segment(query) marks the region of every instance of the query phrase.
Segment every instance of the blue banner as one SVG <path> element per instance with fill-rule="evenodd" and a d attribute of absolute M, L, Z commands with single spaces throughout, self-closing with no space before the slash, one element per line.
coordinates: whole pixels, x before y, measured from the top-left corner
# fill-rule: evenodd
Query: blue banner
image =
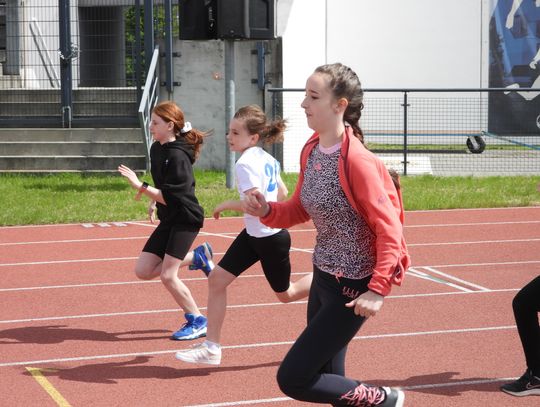
<path fill-rule="evenodd" d="M 493 133 L 500 134 L 540 134 L 540 92 L 519 91 L 520 88 L 540 88 L 540 0 L 493 0 L 489 31 L 489 87 L 507 88 L 508 92 L 489 93 L 489 117 L 488 130 Z"/>

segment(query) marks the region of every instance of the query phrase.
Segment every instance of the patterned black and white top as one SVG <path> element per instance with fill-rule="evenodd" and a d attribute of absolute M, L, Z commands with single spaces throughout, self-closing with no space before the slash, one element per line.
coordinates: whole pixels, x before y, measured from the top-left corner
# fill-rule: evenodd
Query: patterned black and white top
<path fill-rule="evenodd" d="M 303 206 L 312 219 L 317 230 L 316 243 L 313 256 L 313 264 L 323 271 L 340 277 L 359 279 L 372 275 L 376 262 L 375 236 L 370 230 L 363 217 L 354 210 L 348 201 L 339 183 L 338 168 L 338 163 L 340 151 L 339 145 L 325 149 L 318 145 L 313 150 L 307 162 L 300 198 Z"/>

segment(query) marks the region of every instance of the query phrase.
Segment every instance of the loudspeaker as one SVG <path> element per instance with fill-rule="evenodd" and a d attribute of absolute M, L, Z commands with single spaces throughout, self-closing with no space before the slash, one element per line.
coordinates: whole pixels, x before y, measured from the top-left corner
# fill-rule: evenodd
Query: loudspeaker
<path fill-rule="evenodd" d="M 276 37 L 276 8 L 277 0 L 251 0 L 250 3 L 249 15 L 250 35 L 250 39 L 272 39 Z"/>
<path fill-rule="evenodd" d="M 276 26 L 275 28 L 276 0 L 217 0 L 217 38 L 224 39 L 271 39 L 275 38 Z"/>
<path fill-rule="evenodd" d="M 216 39 L 217 27 L 216 28 L 217 18 L 217 4 L 219 0 L 178 0 L 179 10 L 179 38 L 183 40 L 197 40 Z"/>

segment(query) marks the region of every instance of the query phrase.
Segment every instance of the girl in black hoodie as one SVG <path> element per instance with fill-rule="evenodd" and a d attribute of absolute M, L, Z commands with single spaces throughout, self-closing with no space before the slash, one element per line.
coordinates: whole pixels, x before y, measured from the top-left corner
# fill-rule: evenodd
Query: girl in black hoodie
<path fill-rule="evenodd" d="M 186 265 L 193 269 L 202 269 L 207 276 L 213 267 L 211 246 L 205 242 L 190 253 L 189 249 L 203 225 L 204 213 L 195 195 L 195 182 L 192 166 L 199 154 L 205 133 L 191 127 L 190 122 L 185 122 L 183 111 L 173 102 L 167 101 L 158 104 L 152 110 L 150 130 L 154 140 L 150 150 L 151 168 L 153 187 L 139 180 L 135 172 L 123 165 L 118 166 L 119 173 L 128 179 L 131 186 L 138 190 L 136 199 L 140 199 L 141 195 L 145 195 L 151 199 L 148 211 L 151 222 L 154 223 L 156 210 L 160 222 L 146 243 L 140 255 L 135 268 L 135 274 L 140 279 L 149 280 L 160 276 L 162 282 L 184 312 L 186 321 L 171 338 L 177 340 L 186 340 L 195 339 L 206 335 L 207 320 L 200 312 L 189 289 L 178 276 L 179 268 Z"/>

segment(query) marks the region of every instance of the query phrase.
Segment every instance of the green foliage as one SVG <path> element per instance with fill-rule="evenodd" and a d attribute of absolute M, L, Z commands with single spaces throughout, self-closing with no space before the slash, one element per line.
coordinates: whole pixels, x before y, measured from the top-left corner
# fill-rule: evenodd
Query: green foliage
<path fill-rule="evenodd" d="M 146 220 L 148 199 L 137 201 L 133 199 L 135 192 L 124 178 L 118 175 L 88 175 L 68 173 L 40 175 L 10 174 L 0 174 L 0 195 L 4 204 L 0 217 L 0 225 L 15 225 Z M 537 190 L 537 186 L 540 182 L 540 176 L 528 177 L 454 177 L 411 176 L 402 178 L 402 187 L 406 210 L 525 206 L 540 205 L 540 194 Z M 207 217 L 211 217 L 215 206 L 224 200 L 239 199 L 236 189 L 227 189 L 225 172 L 196 170 L 196 193 Z M 289 195 L 293 194 L 297 180 L 297 174 L 285 173 L 282 177 L 289 190 Z M 142 179 L 152 184 L 150 176 L 146 174 Z M 226 212 L 221 216 L 238 215 L 238 213 Z"/>
<path fill-rule="evenodd" d="M 140 46 L 141 76 L 146 77 L 143 71 L 145 66 L 143 36 L 144 38 L 144 7 L 140 7 L 140 18 L 138 23 L 136 17 L 136 6 L 132 6 L 124 8 L 125 36 L 126 70 L 127 86 L 135 86 L 136 46 L 135 48 L 136 40 L 135 35 L 137 26 L 140 27 L 141 42 Z M 165 38 L 165 9 L 161 4 L 154 6 L 154 38 L 158 40 Z M 179 38 L 178 4 L 173 3 L 171 12 L 172 16 L 172 34 L 173 38 Z"/>
<path fill-rule="evenodd" d="M 447 209 L 462 208 L 514 207 L 540 205 L 540 194 L 536 188 L 540 181 L 540 176 L 526 176 L 504 177 L 500 176 L 488 177 L 449 177 L 416 176 L 412 177 L 402 177 L 403 193 L 406 210 L 415 210 Z"/>

